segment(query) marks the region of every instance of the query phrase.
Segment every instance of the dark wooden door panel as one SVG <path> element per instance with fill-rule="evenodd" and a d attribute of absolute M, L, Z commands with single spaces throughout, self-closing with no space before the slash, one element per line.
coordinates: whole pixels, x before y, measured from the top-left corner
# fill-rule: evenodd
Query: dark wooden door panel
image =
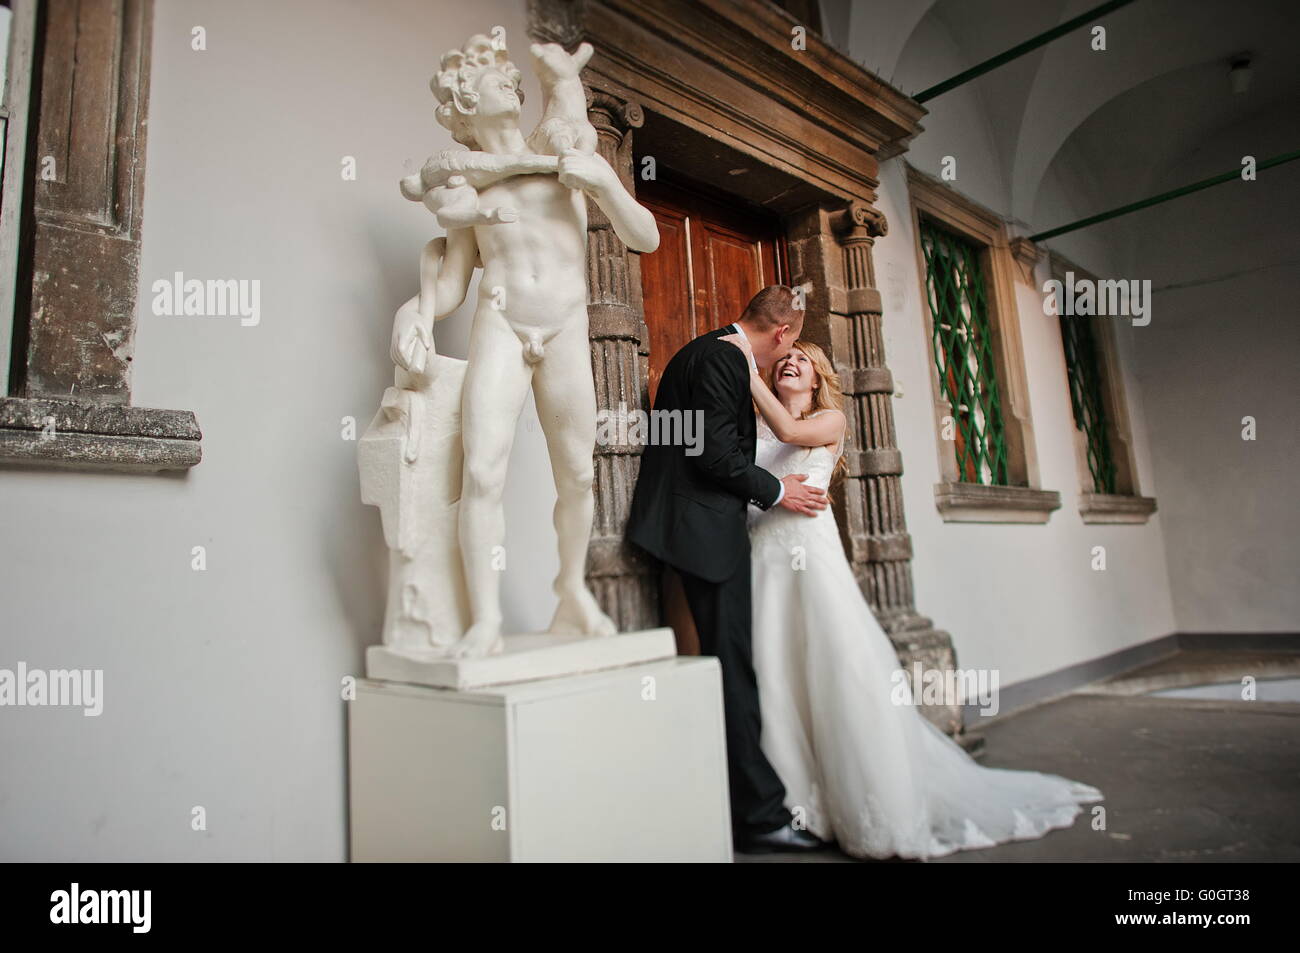
<path fill-rule="evenodd" d="M 660 229 L 660 249 L 640 258 L 646 320 L 649 331 L 649 388 L 652 402 L 664 367 L 676 351 L 696 336 L 735 320 L 753 295 L 764 286 L 785 280 L 784 245 L 779 220 L 763 212 L 682 186 L 663 182 L 639 183 L 638 198 L 654 213 Z"/>
<path fill-rule="evenodd" d="M 761 236 L 745 235 L 705 221 L 695 231 L 698 241 L 694 247 L 699 251 L 692 257 L 704 266 L 695 269 L 697 307 L 710 318 L 707 330 L 737 318 L 752 296 L 763 287 L 776 282 L 775 271 L 770 267 L 764 268 L 764 258 L 771 264 L 772 254 L 763 255 L 764 240 Z"/>
<path fill-rule="evenodd" d="M 666 360 L 656 362 L 656 355 L 672 354 L 697 334 L 689 280 L 690 237 L 686 212 L 642 198 L 643 204 L 655 215 L 660 235 L 660 245 L 656 252 L 641 258 L 642 283 L 649 332 L 650 366 L 648 385 L 652 400 Z M 652 320 L 649 309 L 651 301 L 655 302 L 656 311 Z"/>

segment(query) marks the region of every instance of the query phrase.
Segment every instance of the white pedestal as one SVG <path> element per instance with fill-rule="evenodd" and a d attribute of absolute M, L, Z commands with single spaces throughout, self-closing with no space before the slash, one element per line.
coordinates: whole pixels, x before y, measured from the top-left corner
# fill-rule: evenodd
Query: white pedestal
<path fill-rule="evenodd" d="M 690 657 L 640 664 L 609 671 L 463 691 L 363 680 L 349 708 L 351 857 L 355 861 L 729 861 L 732 857 L 720 669 L 714 657 Z"/>
<path fill-rule="evenodd" d="M 370 646 L 366 653 L 367 678 L 444 688 L 467 689 L 590 672 L 670 658 L 676 655 L 675 637 L 671 628 L 658 628 L 597 638 L 541 633 L 503 636 L 504 647 L 501 654 L 477 658 L 454 659 L 437 652 L 396 651 L 384 645 Z"/>

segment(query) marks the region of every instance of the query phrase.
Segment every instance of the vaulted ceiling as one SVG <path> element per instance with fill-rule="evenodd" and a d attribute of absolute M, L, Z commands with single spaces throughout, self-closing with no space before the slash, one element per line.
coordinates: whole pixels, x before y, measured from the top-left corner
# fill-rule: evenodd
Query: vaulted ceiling
<path fill-rule="evenodd" d="M 1009 206 L 998 210 L 1038 230 L 1064 223 L 1042 220 L 1044 184 L 1055 178 L 1067 185 L 1081 214 L 1091 214 L 1237 166 L 1243 154 L 1259 155 L 1259 136 L 1235 136 L 1274 118 L 1292 124 L 1300 106 L 1300 21 L 1295 0 L 1138 0 L 1098 21 L 1107 27 L 1107 51 L 1093 52 L 1086 27 L 970 82 L 982 107 Z M 838 43 L 855 59 L 912 95 L 1098 5 L 1096 0 L 825 0 L 827 26 L 848 32 Z M 1243 51 L 1251 55 L 1252 75 L 1248 91 L 1234 94 L 1228 78 L 1230 59 Z M 926 53 L 937 28 L 942 30 L 962 61 L 955 70 Z M 1222 168 L 1208 169 L 1187 159 L 1211 143 Z M 937 118 L 945 107 L 942 94 L 926 104 Z M 1300 148 L 1300 141 L 1276 151 Z"/>

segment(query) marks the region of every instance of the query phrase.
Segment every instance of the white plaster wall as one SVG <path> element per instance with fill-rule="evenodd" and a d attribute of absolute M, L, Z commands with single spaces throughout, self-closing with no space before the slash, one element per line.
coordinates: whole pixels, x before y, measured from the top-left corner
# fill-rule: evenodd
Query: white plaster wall
<path fill-rule="evenodd" d="M 1006 209 L 1010 203 L 1007 187 L 1007 171 L 996 150 L 981 86 L 970 82 L 926 103 L 929 114 L 922 121 L 924 130 L 910 145 L 906 160 L 928 175 L 939 177 L 947 167 L 955 168 L 956 180 L 952 184 L 965 194 L 994 209 Z M 927 16 L 916 28 L 898 65 L 897 85 L 900 89 L 915 91 L 932 83 L 936 76 L 945 79 L 964 69 L 962 54 L 950 33 L 936 16 Z"/>
<path fill-rule="evenodd" d="M 362 649 L 380 635 L 385 558 L 377 511 L 359 504 L 354 442 L 341 439 L 341 418 L 351 415 L 364 430 L 391 375 L 386 351 L 393 312 L 415 289 L 417 252 L 436 229 L 427 211 L 399 197 L 397 179 L 452 139 L 435 123 L 428 83 L 442 51 L 498 24 L 505 26 L 517 59 L 526 60 L 524 0 L 488 0 L 470 5 L 403 0 L 357 3 L 346 0 L 169 0 L 156 6 L 134 403 L 195 411 L 204 433 L 202 463 L 183 478 L 6 470 L 0 502 L 6 558 L 0 584 L 0 667 L 103 668 L 106 706 L 99 719 L 55 709 L 5 709 L 0 726 L 0 860 L 340 860 L 346 853 L 345 716 L 339 680 L 362 669 Z M 507 612 L 515 626 L 543 627 L 553 606 L 549 466 L 531 408 L 518 436 L 508 495 Z M 238 318 L 154 317 L 148 284 L 177 270 L 189 277 L 262 280 L 262 323 L 242 328 Z M 469 307 L 438 326 L 444 352 L 464 357 Z M 526 66 L 525 124 L 539 116 L 539 89 Z M 207 571 L 191 571 L 191 548 L 207 547 Z M 207 30 L 207 52 L 190 50 L 191 27 Z M 206 808 L 207 831 L 191 831 L 191 808 Z M 358 180 L 342 181 L 340 162 L 356 157 Z"/>
<path fill-rule="evenodd" d="M 1050 167 L 1044 178 L 1034 219 L 1034 230 L 1045 230 L 1074 222 L 1116 204 L 1101 186 L 1088 180 L 1086 160 L 1076 155 L 1071 143 L 1066 143 L 1059 162 Z M 1133 237 L 1124 230 L 1132 223 L 1117 219 L 1064 234 L 1041 243 L 1042 250 L 1058 253 L 1099 276 L 1127 276 L 1126 250 L 1133 246 Z"/>
<path fill-rule="evenodd" d="M 1063 504 L 1046 525 L 944 523 L 935 507 L 933 487 L 940 479 L 931 386 L 932 360 L 923 317 L 922 287 L 903 162 L 908 162 L 937 177 L 945 154 L 957 158 L 957 177 L 950 186 L 1005 217 L 1011 214 L 1006 162 L 999 153 L 975 82 L 930 101 L 923 131 L 907 154 L 881 165 L 880 207 L 890 221 L 889 233 L 875 243 L 875 263 L 885 305 L 885 334 L 888 362 L 904 395 L 895 401 L 898 442 L 905 462 L 903 489 L 914 554 L 917 608 L 952 635 L 962 667 L 998 668 L 1004 686 L 1166 635 L 1175 630 L 1162 535 L 1162 513 L 1143 526 L 1084 525 L 1077 511 L 1079 485 L 1064 361 L 1056 319 L 1043 316 L 1041 292 L 1017 281 L 1016 297 L 1042 488 L 1060 491 Z M 969 65 L 950 33 L 935 16 L 921 20 L 897 64 L 897 82 L 904 89 L 957 73 Z M 1128 360 L 1126 372 L 1141 490 L 1159 496 L 1143 423 L 1142 397 Z M 1088 200 L 1046 188 L 1039 205 L 1053 221 L 1033 223 L 1042 227 L 1076 219 L 1076 205 Z M 1108 244 L 1094 235 L 1062 245 L 1067 254 L 1089 253 L 1104 273 Z M 1091 569 L 1093 546 L 1106 547 L 1106 571 Z M 1121 352 L 1128 353 L 1127 330 L 1121 329 Z M 1048 276 L 1040 266 L 1037 288 Z"/>
<path fill-rule="evenodd" d="M 1166 532 L 1169 570 L 1179 630 L 1205 632 L 1300 632 L 1300 508 L 1296 504 L 1297 475 L 1300 471 L 1300 430 L 1295 421 L 1300 402 L 1300 325 L 1296 318 L 1300 289 L 1300 249 L 1295 236 L 1300 214 L 1300 166 L 1294 163 L 1262 171 L 1254 182 L 1233 181 L 1141 213 L 1149 239 L 1141 247 L 1142 274 L 1156 287 L 1152 324 L 1133 333 Z M 1271 114 L 1225 128 L 1165 173 L 1157 189 L 1171 188 L 1239 167 L 1243 151 L 1260 160 L 1287 152 L 1300 135 L 1300 119 L 1292 112 L 1284 118 Z M 1257 420 L 1256 440 L 1242 440 L 1243 417 Z"/>

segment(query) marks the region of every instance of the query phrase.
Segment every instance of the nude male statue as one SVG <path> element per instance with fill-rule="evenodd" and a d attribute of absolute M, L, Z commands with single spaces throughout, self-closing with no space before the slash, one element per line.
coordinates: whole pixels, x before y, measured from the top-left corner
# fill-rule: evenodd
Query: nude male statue
<path fill-rule="evenodd" d="M 488 214 L 481 223 L 449 229 L 444 247 L 432 241 L 422 264 L 422 293 L 398 311 L 393 334 L 393 359 L 406 372 L 421 373 L 432 343 L 429 322 L 452 312 L 464 301 L 475 266 L 481 261 L 483 271 L 471 335 L 462 403 L 462 439 L 465 459 L 459 517 L 459 533 L 472 625 L 451 651 L 457 658 L 501 652 L 500 574 L 497 561 L 505 536 L 502 495 L 516 424 L 530 386 L 547 442 L 557 493 L 554 518 L 561 566 L 553 588 L 560 600 L 548 632 L 592 636 L 612 635 L 616 629 L 585 586 L 584 571 L 593 517 L 593 459 L 597 410 L 588 339 L 586 260 L 588 196 L 603 210 L 619 239 L 636 252 L 654 252 L 660 240 L 653 215 L 635 202 L 604 158 L 569 147 L 558 157 L 538 155 L 520 131 L 520 76 L 501 43 L 476 35 L 460 50 L 447 53 L 433 87 L 441 103 L 437 118 L 469 149 L 458 163 L 434 159 L 422 172 L 424 186 L 442 187 L 452 175 L 462 175 L 478 193 L 479 208 L 509 210 L 506 215 Z M 547 50 L 552 73 L 556 57 Z"/>

